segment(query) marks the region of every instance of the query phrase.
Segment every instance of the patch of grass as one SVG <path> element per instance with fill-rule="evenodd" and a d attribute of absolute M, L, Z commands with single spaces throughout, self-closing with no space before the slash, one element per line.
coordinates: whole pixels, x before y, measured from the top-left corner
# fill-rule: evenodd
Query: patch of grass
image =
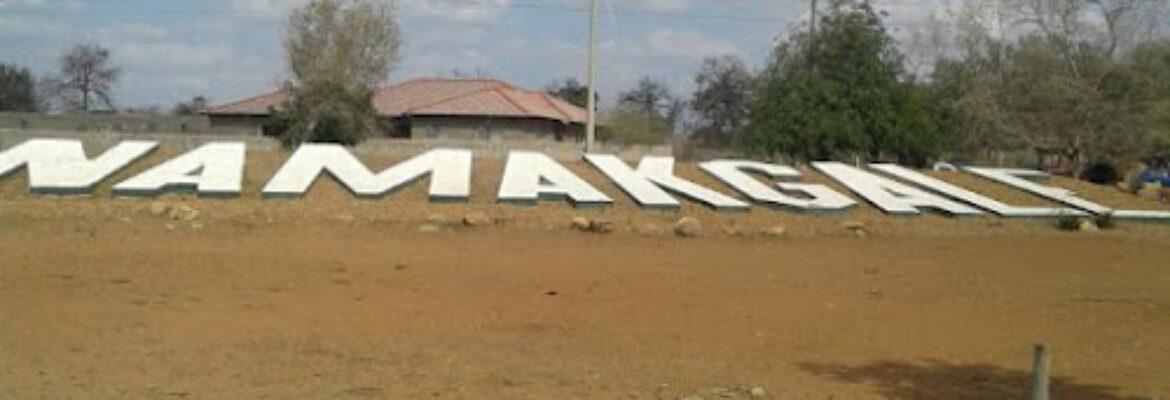
<path fill-rule="evenodd" d="M 1080 217 L 1074 216 L 1068 215 L 1070 216 L 1062 216 L 1057 220 L 1056 227 L 1061 230 L 1066 231 L 1078 231 L 1082 222 Z"/>
<path fill-rule="evenodd" d="M 1111 229 L 1116 227 L 1116 222 L 1113 217 L 1113 213 L 1107 213 L 1096 217 L 1095 222 L 1098 228 L 1103 229 Z"/>

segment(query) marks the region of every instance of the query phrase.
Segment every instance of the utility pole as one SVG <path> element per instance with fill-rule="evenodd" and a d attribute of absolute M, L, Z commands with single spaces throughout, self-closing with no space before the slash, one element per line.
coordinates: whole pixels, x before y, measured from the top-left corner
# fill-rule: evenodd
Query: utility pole
<path fill-rule="evenodd" d="M 595 146 L 596 120 L 596 91 L 595 86 L 596 80 L 595 57 L 595 48 L 596 12 L 597 0 L 590 0 L 589 34 L 588 43 L 587 78 L 588 95 L 587 102 L 586 152 L 592 152 Z"/>
<path fill-rule="evenodd" d="M 810 28 L 809 33 L 807 55 L 809 63 L 810 69 L 815 70 L 815 58 L 816 40 L 817 10 L 817 0 L 811 0 L 811 5 Z"/>

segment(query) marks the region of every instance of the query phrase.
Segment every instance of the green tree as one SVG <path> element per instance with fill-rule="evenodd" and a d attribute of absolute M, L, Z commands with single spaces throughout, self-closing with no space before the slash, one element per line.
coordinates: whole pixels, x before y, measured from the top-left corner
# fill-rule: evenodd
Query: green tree
<path fill-rule="evenodd" d="M 734 56 L 704 58 L 699 71 L 694 78 L 697 88 L 690 103 L 691 107 L 696 113 L 698 126 L 695 130 L 696 137 L 707 144 L 727 145 L 737 142 L 747 122 L 754 76 L 741 59 Z"/>
<path fill-rule="evenodd" d="M 661 118 L 650 116 L 638 111 L 625 109 L 619 109 L 612 113 L 598 132 L 600 141 L 625 144 L 662 144 L 671 133 L 672 128 L 667 121 Z"/>
<path fill-rule="evenodd" d="M 1108 162 L 1120 167 L 1142 156 L 1156 133 L 1148 125 L 1157 120 L 1159 99 L 1167 95 L 1159 83 L 1168 77 L 1160 72 L 1156 46 L 1147 46 L 1146 26 L 1157 21 L 1148 16 L 1157 14 L 1157 3 L 1134 0 L 1010 0 L 994 14 L 988 14 L 989 0 L 969 0 L 956 23 L 957 54 L 936 61 L 932 86 L 946 118 L 945 128 L 950 150 L 978 157 L 1002 150 L 1042 149 L 1060 156 L 1060 169 L 1077 173 L 1085 162 Z M 1002 26 L 1013 25 L 1017 35 L 1005 35 Z"/>
<path fill-rule="evenodd" d="M 0 111 L 35 112 L 39 108 L 35 90 L 36 84 L 28 68 L 21 68 L 14 65 L 0 64 Z"/>
<path fill-rule="evenodd" d="M 179 115 L 196 115 L 208 108 L 208 100 L 202 95 L 193 97 L 190 101 L 177 103 L 172 109 L 172 114 Z"/>
<path fill-rule="evenodd" d="M 639 80 L 634 88 L 619 94 L 617 106 L 622 111 L 639 114 L 648 118 L 657 119 L 667 124 L 672 131 L 683 109 L 683 103 L 674 97 L 666 84 L 648 76 Z"/>
<path fill-rule="evenodd" d="M 313 0 L 292 13 L 286 25 L 285 52 L 293 79 L 285 86 L 292 96 L 273 117 L 275 121 L 268 125 L 278 129 L 276 133 L 287 146 L 313 141 L 353 144 L 359 142 L 377 130 L 376 113 L 370 101 L 375 88 L 384 81 L 399 58 L 400 37 L 391 2 L 376 0 Z"/>
<path fill-rule="evenodd" d="M 907 164 L 922 164 L 938 153 L 939 142 L 936 116 L 929 105 L 929 94 L 905 76 L 902 57 L 878 14 L 866 0 L 833 0 L 821 20 L 814 41 L 805 33 L 795 34 L 777 46 L 769 65 L 762 74 L 759 93 L 752 106 L 750 137 L 741 144 L 746 151 L 768 155 L 783 155 L 799 160 L 836 159 L 859 155 L 878 160 L 888 156 Z"/>
<path fill-rule="evenodd" d="M 549 94 L 557 97 L 579 107 L 586 108 L 588 100 L 588 87 L 583 85 L 577 80 L 573 78 L 569 78 L 562 81 L 555 82 L 547 86 L 545 92 Z"/>

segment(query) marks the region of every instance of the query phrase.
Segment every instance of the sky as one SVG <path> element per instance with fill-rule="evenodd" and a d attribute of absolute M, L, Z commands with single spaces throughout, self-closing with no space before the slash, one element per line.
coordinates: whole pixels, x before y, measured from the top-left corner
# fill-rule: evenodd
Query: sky
<path fill-rule="evenodd" d="M 98 43 L 110 49 L 112 62 L 123 71 L 113 94 L 117 107 L 171 106 L 201 94 L 217 105 L 273 90 L 288 77 L 282 54 L 282 25 L 289 11 L 306 0 L 0 0 L 0 62 L 27 67 L 40 77 L 55 73 L 60 55 L 75 43 Z M 452 76 L 454 71 L 501 79 L 536 91 L 554 81 L 572 77 L 584 82 L 589 0 L 396 0 L 396 15 L 404 40 L 400 61 L 387 81 L 396 82 L 418 77 Z M 755 68 L 763 65 L 779 37 L 799 27 L 809 10 L 807 0 L 599 0 L 598 41 L 598 88 L 604 104 L 647 74 L 668 83 L 677 96 L 688 97 L 694 89 L 693 76 L 705 56 L 736 55 Z M 877 0 L 878 8 L 890 11 L 889 25 L 901 35 L 927 19 L 941 0 Z"/>

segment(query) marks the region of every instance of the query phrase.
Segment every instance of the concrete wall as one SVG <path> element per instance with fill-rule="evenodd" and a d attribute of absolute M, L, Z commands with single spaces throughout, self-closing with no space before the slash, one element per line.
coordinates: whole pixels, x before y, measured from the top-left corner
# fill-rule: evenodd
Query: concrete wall
<path fill-rule="evenodd" d="M 410 118 L 412 139 L 444 140 L 527 141 L 534 140 L 556 142 L 574 142 L 580 139 L 584 128 L 577 124 L 564 124 L 557 121 L 533 118 L 500 118 L 449 116 L 440 117 L 416 116 Z"/>
<path fill-rule="evenodd" d="M 275 140 L 259 136 L 204 134 L 133 133 L 101 132 L 51 131 L 33 131 L 4 129 L 0 128 L 0 149 L 6 149 L 33 138 L 74 139 L 80 140 L 88 151 L 99 152 L 109 148 L 124 140 L 145 140 L 158 141 L 162 146 L 180 151 L 192 149 L 207 142 L 222 141 L 244 142 L 250 150 L 275 150 L 280 148 L 280 144 Z"/>
<path fill-rule="evenodd" d="M 263 124 L 267 121 L 267 117 L 250 116 L 209 116 L 211 117 L 204 117 L 209 119 L 210 129 L 219 132 L 237 132 L 241 134 L 263 136 Z"/>
<path fill-rule="evenodd" d="M 77 132 L 92 132 L 145 133 L 217 134 L 226 135 L 260 135 L 259 130 L 242 129 L 235 127 L 213 127 L 209 118 L 205 116 L 142 115 L 108 114 L 53 114 L 0 112 L 0 129 L 28 131 Z"/>
<path fill-rule="evenodd" d="M 472 150 L 477 158 L 504 159 L 511 150 L 522 150 L 542 152 L 560 161 L 574 161 L 582 159 L 583 145 L 578 143 L 540 140 L 483 141 L 469 140 L 419 140 L 382 138 L 367 140 L 353 149 L 356 154 L 371 153 L 407 157 L 419 154 L 431 149 L 444 147 Z M 277 150 L 281 148 L 279 142 L 273 139 L 260 136 L 223 135 L 207 134 L 200 135 L 180 134 L 145 134 L 102 132 L 31 131 L 0 129 L 0 150 L 7 149 L 31 138 L 77 139 L 82 141 L 86 148 L 93 153 L 103 151 L 124 140 L 151 140 L 160 142 L 162 146 L 179 151 L 185 151 L 211 141 L 222 141 L 245 142 L 249 150 Z M 674 149 L 670 146 L 650 146 L 634 145 L 630 146 L 598 144 L 598 152 L 615 154 L 628 161 L 635 162 L 645 155 L 671 156 Z"/>

